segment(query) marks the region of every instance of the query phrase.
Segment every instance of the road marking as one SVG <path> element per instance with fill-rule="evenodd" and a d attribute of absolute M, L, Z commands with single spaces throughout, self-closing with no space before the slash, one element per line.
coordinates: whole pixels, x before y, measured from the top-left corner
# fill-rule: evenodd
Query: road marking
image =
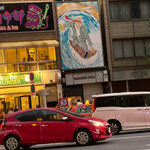
<path fill-rule="evenodd" d="M 116 140 L 129 139 L 139 138 L 143 138 L 150 137 L 150 135 L 146 135 L 144 136 L 134 136 L 130 137 L 132 136 L 128 137 L 121 137 L 115 138 L 111 138 L 111 140 Z"/>

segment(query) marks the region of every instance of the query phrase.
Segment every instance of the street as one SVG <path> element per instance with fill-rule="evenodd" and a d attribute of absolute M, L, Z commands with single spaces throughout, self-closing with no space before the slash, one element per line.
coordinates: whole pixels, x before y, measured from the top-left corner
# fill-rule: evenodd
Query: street
<path fill-rule="evenodd" d="M 97 144 L 88 146 L 78 146 L 74 143 L 58 143 L 46 144 L 33 146 L 32 145 L 31 150 L 67 150 L 73 149 L 72 150 L 80 149 L 81 150 L 128 150 L 150 150 L 150 129 L 149 131 L 145 131 L 127 132 L 123 132 L 118 135 L 115 135 L 109 139 L 102 141 L 97 142 Z M 2 146 L 1 145 L 0 150 L 4 150 L 4 147 Z"/>

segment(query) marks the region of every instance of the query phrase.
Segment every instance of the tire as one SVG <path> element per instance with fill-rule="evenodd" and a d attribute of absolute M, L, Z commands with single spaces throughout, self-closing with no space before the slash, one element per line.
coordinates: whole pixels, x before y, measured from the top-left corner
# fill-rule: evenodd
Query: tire
<path fill-rule="evenodd" d="M 20 150 L 21 144 L 20 140 L 17 136 L 13 135 L 12 135 L 10 136 L 9 136 L 5 139 L 4 144 L 5 149 L 8 150 Z"/>
<path fill-rule="evenodd" d="M 87 130 L 85 129 L 81 129 L 80 131 L 79 129 L 75 135 L 75 141 L 77 144 L 78 145 L 87 145 L 91 144 L 93 140 L 92 137 L 91 133 Z"/>
<path fill-rule="evenodd" d="M 29 148 L 32 146 L 27 145 L 23 145 L 22 148 L 25 150 L 31 149 Z"/>
<path fill-rule="evenodd" d="M 111 126 L 111 131 L 113 135 L 118 134 L 119 134 L 119 133 L 121 129 L 120 124 L 116 121 L 110 121 L 109 123 Z"/>

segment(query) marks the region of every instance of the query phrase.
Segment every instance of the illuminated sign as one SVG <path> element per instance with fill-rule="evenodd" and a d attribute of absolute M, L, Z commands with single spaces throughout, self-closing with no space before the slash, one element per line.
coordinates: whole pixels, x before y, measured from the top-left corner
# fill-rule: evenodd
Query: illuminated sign
<path fill-rule="evenodd" d="M 52 2 L 43 2 L 41 3 L 16 3 L 4 4 L 0 4 L 0 32 L 10 32 L 31 31 L 37 31 L 50 30 L 54 30 L 53 13 L 52 6 Z"/>
<path fill-rule="evenodd" d="M 0 75 L 0 87 L 6 86 L 10 86 L 19 85 L 17 86 L 22 85 L 26 85 L 30 84 L 30 73 L 12 73 L 14 74 L 9 73 L 11 74 L 6 74 Z M 35 84 L 39 84 L 42 83 L 42 73 L 40 72 L 35 72 L 34 75 L 34 82 Z"/>

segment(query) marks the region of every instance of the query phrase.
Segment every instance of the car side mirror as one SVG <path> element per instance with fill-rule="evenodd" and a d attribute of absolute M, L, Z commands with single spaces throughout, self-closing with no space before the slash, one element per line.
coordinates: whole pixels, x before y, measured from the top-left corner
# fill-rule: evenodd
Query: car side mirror
<path fill-rule="evenodd" d="M 70 121 L 70 119 L 66 116 L 65 116 L 61 118 L 63 119 L 61 120 L 66 121 Z"/>

